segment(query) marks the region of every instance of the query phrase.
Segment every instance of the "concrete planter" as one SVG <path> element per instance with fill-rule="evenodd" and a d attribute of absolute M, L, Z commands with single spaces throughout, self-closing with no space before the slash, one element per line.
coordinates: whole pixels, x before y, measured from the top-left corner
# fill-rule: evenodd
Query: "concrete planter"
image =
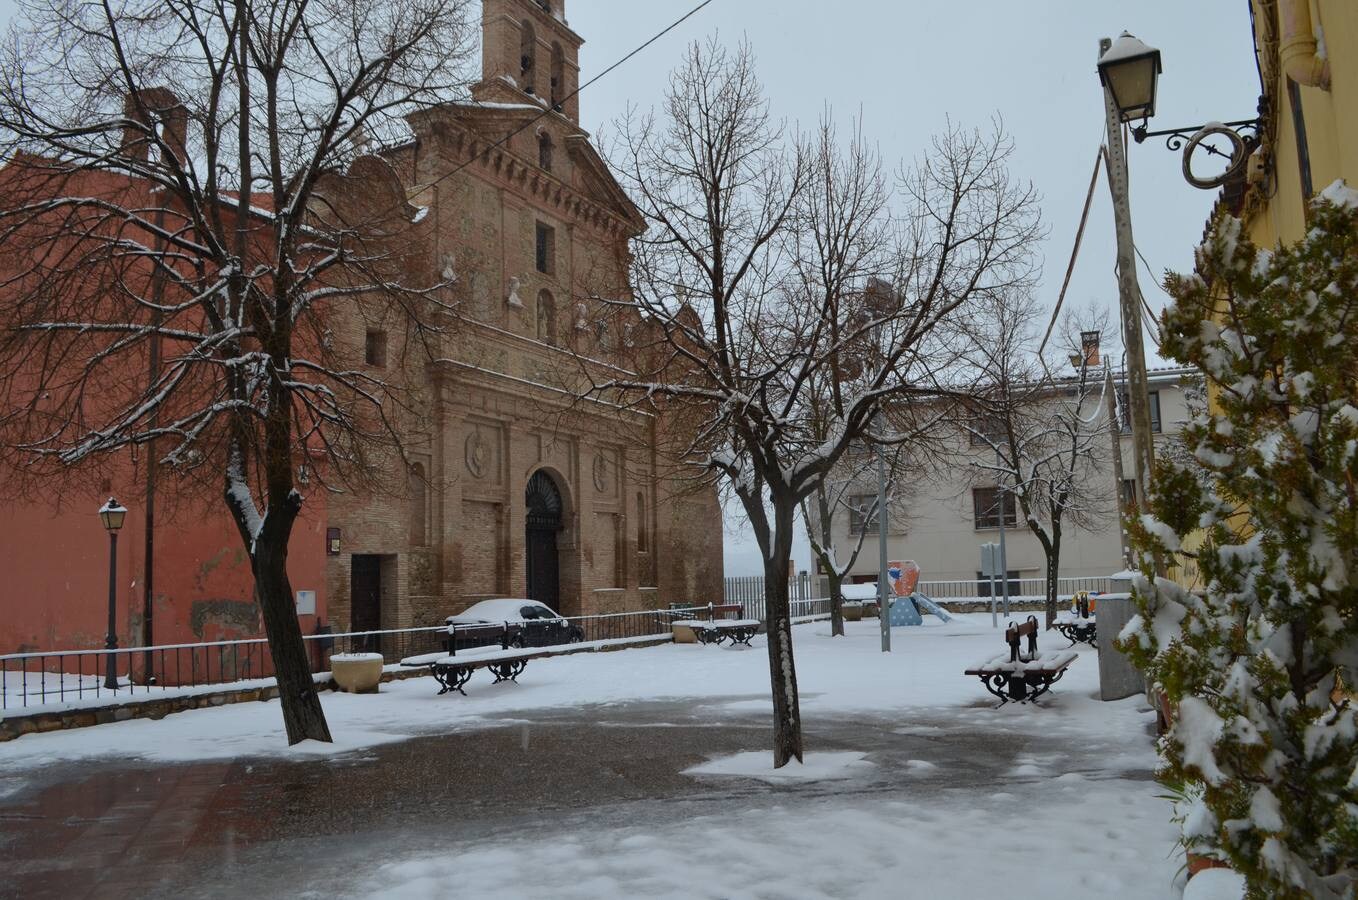
<path fill-rule="evenodd" d="M 381 654 L 373 653 L 358 653 L 356 654 L 338 654 L 331 657 L 331 673 L 335 682 L 341 690 L 351 693 L 370 693 L 377 692 L 382 673 L 384 661 Z"/>
<path fill-rule="evenodd" d="M 672 631 L 674 643 L 699 643 L 694 630 L 692 621 L 678 620 L 672 622 Z"/>
<path fill-rule="evenodd" d="M 853 602 L 846 602 L 841 605 L 844 621 L 860 621 L 864 616 L 865 611 L 863 603 Z"/>

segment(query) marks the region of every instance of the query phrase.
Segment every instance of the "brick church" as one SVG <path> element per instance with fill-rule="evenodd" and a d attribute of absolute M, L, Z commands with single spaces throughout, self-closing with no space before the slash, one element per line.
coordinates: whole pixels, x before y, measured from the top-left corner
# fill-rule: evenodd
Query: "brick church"
<path fill-rule="evenodd" d="M 412 115 L 413 142 L 386 154 L 412 204 L 428 208 L 432 267 L 447 282 L 465 317 L 431 376 L 428 404 L 406 440 L 417 458 L 407 497 L 385 501 L 331 502 L 330 526 L 341 528 L 340 553 L 326 562 L 332 619 L 358 627 L 419 625 L 450 608 L 490 597 L 530 596 L 573 616 L 652 607 L 659 601 L 718 598 L 721 590 L 721 520 L 715 493 L 670 490 L 646 444 L 662 434 L 664 423 L 575 399 L 568 374 L 580 356 L 606 365 L 617 360 L 623 338 L 595 297 L 620 297 L 628 290 L 628 242 L 645 224 L 579 125 L 578 54 L 583 39 L 566 24 L 564 0 L 484 0 L 482 77 L 468 102 L 447 104 Z M 356 322 L 349 339 L 368 353 L 391 338 L 369 325 Z"/>
<path fill-rule="evenodd" d="M 579 36 L 568 27 L 563 0 L 483 0 L 483 72 L 469 99 L 425 109 L 409 117 L 411 139 L 377 153 L 388 188 L 418 210 L 410 241 L 429 248 L 426 273 L 409 273 L 413 282 L 441 283 L 461 314 L 431 357 L 406 354 L 404 327 L 386 321 L 380 309 L 358 308 L 333 324 L 334 337 L 359 366 L 414 384 L 414 403 L 400 424 L 410 469 L 386 488 L 360 494 L 311 492 L 292 539 L 288 567 L 294 590 L 307 592 L 303 631 L 388 629 L 437 624 L 481 598 L 532 596 L 570 616 L 642 609 L 677 601 L 707 602 L 721 598 L 722 521 L 714 488 L 696 489 L 664 467 L 662 445 L 677 426 L 661 413 L 623 410 L 578 396 L 580 361 L 603 373 L 625 367 L 628 339 L 600 299 L 628 297 L 629 241 L 646 226 L 579 124 Z M 130 509 L 118 557 L 131 583 L 119 600 L 119 645 L 143 644 L 143 609 L 154 609 L 153 644 L 227 639 L 262 634 L 246 562 L 229 518 L 216 505 L 173 521 L 162 511 L 150 536 L 136 460 L 110 487 Z M 88 509 L 0 506 L 0 532 L 35 536 L 30 543 L 3 542 L 0 561 L 26 601 L 0 620 L 0 650 L 102 647 L 107 542 L 91 513 L 104 498 L 91 495 Z"/>

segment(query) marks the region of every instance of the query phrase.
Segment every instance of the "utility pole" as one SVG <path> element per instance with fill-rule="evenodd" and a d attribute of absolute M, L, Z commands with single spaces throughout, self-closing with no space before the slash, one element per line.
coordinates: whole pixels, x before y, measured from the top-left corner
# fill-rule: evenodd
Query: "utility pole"
<path fill-rule="evenodd" d="M 1112 448 L 1112 458 L 1120 549 L 1121 556 L 1125 566 L 1130 569 L 1133 563 L 1127 538 L 1125 520 L 1128 510 L 1124 495 L 1124 474 L 1121 449 L 1121 421 L 1118 411 L 1116 389 L 1112 374 L 1111 366 L 1105 366 L 1105 391 L 1107 398 Z"/>
<path fill-rule="evenodd" d="M 1005 492 L 1002 478 L 997 478 L 998 489 L 997 494 L 999 509 L 999 549 L 1004 615 L 1008 618 L 1010 614 L 1010 600 L 1007 561 L 1005 521 L 1006 506 L 1005 501 Z M 1002 450 L 996 447 L 997 464 L 1003 465 Z"/>
<path fill-rule="evenodd" d="M 1115 221 L 1119 294 L 1123 339 L 1128 359 L 1126 379 L 1134 455 L 1134 468 L 1139 502 L 1144 504 L 1150 496 L 1150 483 L 1154 463 L 1146 367 L 1142 333 L 1142 299 L 1137 278 L 1129 196 L 1127 158 L 1119 112 L 1110 87 L 1104 86 L 1104 94 L 1107 123 L 1107 152 L 1105 158 Z M 1111 40 L 1105 38 L 1100 41 L 1100 59 L 1111 46 Z"/>
<path fill-rule="evenodd" d="M 878 494 L 879 572 L 878 588 L 879 602 L 879 620 L 881 631 L 881 652 L 891 652 L 891 637 L 889 613 L 891 590 L 888 573 L 888 559 L 887 536 L 888 523 L 887 496 L 886 447 L 879 445 L 877 449 L 878 461 Z"/>

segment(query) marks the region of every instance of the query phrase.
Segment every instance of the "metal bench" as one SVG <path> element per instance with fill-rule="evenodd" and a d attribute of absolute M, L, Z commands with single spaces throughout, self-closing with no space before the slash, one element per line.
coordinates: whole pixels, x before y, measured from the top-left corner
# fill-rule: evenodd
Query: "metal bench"
<path fill-rule="evenodd" d="M 1000 655 L 966 670 L 964 674 L 978 676 L 987 690 L 1000 699 L 1000 707 L 1009 702 L 1031 703 L 1048 692 L 1077 658 L 1077 654 L 1068 651 L 1040 653 L 1037 646 L 1038 619 L 1030 615 L 1025 623 L 1013 623 L 1005 630 L 1005 640 L 1009 647 L 1008 655 Z M 1026 637 L 1026 652 L 1021 652 L 1020 645 Z"/>
<path fill-rule="evenodd" d="M 1097 624 L 1093 609 L 1094 603 L 1088 591 L 1081 591 L 1074 594 L 1075 608 L 1074 613 L 1066 612 L 1058 615 L 1052 625 L 1069 640 L 1072 647 L 1082 641 L 1092 647 L 1097 646 Z"/>
<path fill-rule="evenodd" d="M 466 696 L 463 688 L 477 670 L 486 668 L 493 675 L 495 684 L 507 681 L 515 682 L 531 660 L 558 655 L 546 650 L 497 649 L 483 654 L 474 653 L 459 655 L 450 655 L 442 652 L 410 657 L 401 661 L 400 665 L 409 668 L 428 668 L 441 687 L 439 695 L 455 691 Z"/>
<path fill-rule="evenodd" d="M 743 644 L 748 647 L 752 638 L 757 634 L 761 626 L 761 621 L 752 619 L 730 620 L 696 621 L 687 624 L 692 628 L 697 639 L 704 644 L 719 644 L 729 639 L 732 646 Z"/>

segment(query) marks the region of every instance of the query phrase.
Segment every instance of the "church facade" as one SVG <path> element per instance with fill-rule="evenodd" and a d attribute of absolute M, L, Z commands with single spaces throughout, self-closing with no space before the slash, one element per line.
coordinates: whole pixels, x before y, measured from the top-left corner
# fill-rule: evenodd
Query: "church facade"
<path fill-rule="evenodd" d="M 414 334 L 405 313 L 379 298 L 338 305 L 325 313 L 325 336 L 350 371 L 405 386 L 403 408 L 386 411 L 403 446 L 398 463 L 382 458 L 378 485 L 335 490 L 298 447 L 298 487 L 306 501 L 290 542 L 288 569 L 304 634 L 433 626 L 483 598 L 527 596 L 574 617 L 721 599 L 722 521 L 716 492 L 667 465 L 670 438 L 681 444 L 683 427 L 659 409 L 623 409 L 581 394 L 589 379 L 624 373 L 635 343 L 612 301 L 628 299 L 629 243 L 646 225 L 578 124 L 579 38 L 566 24 L 563 0 L 483 0 L 483 75 L 468 97 L 409 115 L 412 136 L 399 146 L 359 152 L 338 190 L 408 212 L 396 234 L 405 284 L 439 293 L 428 322 L 442 327 Z M 247 557 L 215 489 L 179 495 L 165 472 L 158 492 L 150 489 L 159 464 L 133 446 L 86 485 L 71 483 L 57 507 L 40 497 L 0 502 L 0 565 L 9 575 L 8 609 L 0 622 L 0 652 L 102 648 L 107 624 L 109 540 L 92 512 L 113 494 L 130 510 L 117 545 L 118 586 L 113 617 L 119 647 L 234 640 L 263 635 Z"/>
<path fill-rule="evenodd" d="M 404 336 L 387 333 L 378 316 L 346 322 L 344 339 L 365 366 L 421 368 L 402 375 L 421 384 L 420 401 L 404 426 L 410 476 L 387 493 L 329 499 L 326 580 L 330 618 L 336 626 L 359 630 L 429 625 L 481 599 L 508 596 L 537 598 L 567 615 L 591 615 L 721 597 L 721 513 L 713 488 L 691 489 L 682 477 L 667 475 L 660 446 L 668 425 L 657 413 L 618 409 L 599 399 L 580 399 L 581 365 L 603 374 L 623 370 L 627 338 L 606 301 L 628 297 L 629 241 L 646 227 L 579 124 L 579 37 L 566 24 L 564 0 L 484 0 L 483 71 L 470 99 L 423 110 L 410 118 L 413 140 L 383 154 L 419 214 L 428 271 L 411 276 L 444 285 L 445 299 L 457 312 L 455 325 L 439 338 L 437 358 L 396 352 Z"/>

